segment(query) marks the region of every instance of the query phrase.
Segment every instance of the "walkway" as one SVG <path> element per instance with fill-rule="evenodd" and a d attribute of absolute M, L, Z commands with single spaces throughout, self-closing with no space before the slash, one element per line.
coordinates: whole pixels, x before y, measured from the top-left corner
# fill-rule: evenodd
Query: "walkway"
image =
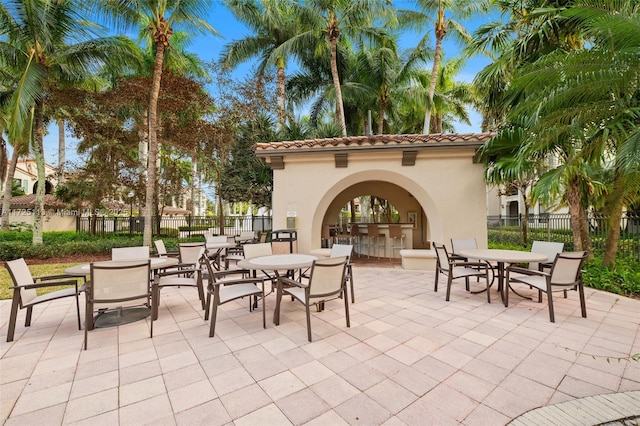
<path fill-rule="evenodd" d="M 640 351 L 640 301 L 587 289 L 588 319 L 580 318 L 577 294 L 557 299 L 555 324 L 549 323 L 546 305 L 515 297 L 507 310 L 493 292 L 493 303 L 487 305 L 485 295 L 465 293 L 463 283 L 454 284 L 450 302 L 444 302 L 444 290 L 433 293 L 433 273 L 357 264 L 354 270 L 357 303 L 351 305 L 351 328 L 345 328 L 343 306 L 339 301 L 327 303 L 325 312 L 312 314 L 313 343 L 307 342 L 304 312 L 299 304 L 284 302 L 280 327 L 262 328 L 260 310 L 249 313 L 246 302 L 230 303 L 220 308 L 216 336 L 210 339 L 194 289 L 164 289 L 162 295 L 159 321 L 154 323 L 154 339 L 148 337 L 148 322 L 140 321 L 122 327 L 90 331 L 88 351 L 82 351 L 83 332 L 77 331 L 73 301 L 62 301 L 35 308 L 32 326 L 26 331 L 21 311 L 14 343 L 5 343 L 9 301 L 0 301 L 0 422 L 9 425 L 107 424 L 250 425 L 326 424 L 401 425 L 503 425 L 533 409 L 592 396 L 640 390 L 640 363 L 625 360 Z M 267 313 L 273 312 L 275 298 L 267 297 Z"/>

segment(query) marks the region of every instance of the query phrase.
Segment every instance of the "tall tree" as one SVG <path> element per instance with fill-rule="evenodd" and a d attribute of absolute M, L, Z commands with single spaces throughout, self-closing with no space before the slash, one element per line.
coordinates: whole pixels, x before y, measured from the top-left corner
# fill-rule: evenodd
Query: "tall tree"
<path fill-rule="evenodd" d="M 585 0 L 568 7 L 539 13 L 556 13 L 576 28 L 586 41 L 585 48 L 568 51 L 556 51 L 541 58 L 529 66 L 523 68 L 513 84 L 514 96 L 523 100 L 512 113 L 530 117 L 529 129 L 535 136 L 526 151 L 568 152 L 562 145 L 571 143 L 574 163 L 579 161 L 609 169 L 614 178 L 605 199 L 605 208 L 610 217 L 604 261 L 605 266 L 611 266 L 615 260 L 620 230 L 620 220 L 624 208 L 635 204 L 640 197 L 640 92 L 637 83 L 640 79 L 640 4 L 630 0 Z M 580 175 L 575 173 L 568 178 L 569 188 L 576 187 L 574 198 L 582 197 L 579 191 Z"/>
<path fill-rule="evenodd" d="M 424 26 L 425 22 L 431 23 L 434 27 L 435 42 L 434 55 L 429 86 L 428 106 L 425 113 L 423 129 L 423 134 L 429 134 L 431 127 L 431 119 L 435 112 L 434 99 L 443 52 L 443 42 L 447 34 L 453 33 L 456 38 L 465 45 L 472 39 L 460 21 L 477 15 L 486 11 L 488 6 L 486 1 L 472 0 L 414 0 L 419 11 L 401 11 L 403 24 L 417 28 Z M 428 33 L 420 40 L 419 44 L 425 44 Z M 435 132 L 439 134 L 443 130 L 436 124 Z"/>
<path fill-rule="evenodd" d="M 260 58 L 258 63 L 257 72 L 262 77 L 269 67 L 275 67 L 277 78 L 277 101 L 278 109 L 277 114 L 279 127 L 284 126 L 286 118 L 286 95 L 285 90 L 287 58 L 293 53 L 286 48 L 285 43 L 299 33 L 301 29 L 301 24 L 297 18 L 296 9 L 297 5 L 288 1 L 274 0 L 226 0 L 225 4 L 232 12 L 237 19 L 249 27 L 254 33 L 241 39 L 226 44 L 221 54 L 221 65 L 234 68 L 241 63 L 256 57 Z"/>
<path fill-rule="evenodd" d="M 10 106 L 9 133 L 19 137 L 26 128 L 30 129 L 32 148 L 36 160 L 38 179 L 34 217 L 33 244 L 42 244 L 42 232 L 45 186 L 45 168 L 43 142 L 47 110 L 47 94 L 51 87 L 60 86 L 87 85 L 99 65 L 118 67 L 135 64 L 137 59 L 136 48 L 130 40 L 124 37 L 97 37 L 96 31 L 99 27 L 88 21 L 84 4 L 74 0 L 7 0 L 0 5 L 0 65 L 15 76 L 16 85 L 10 88 L 12 95 Z"/>
<path fill-rule="evenodd" d="M 216 31 L 206 20 L 211 4 L 211 0 L 102 0 L 98 10 L 105 14 L 104 18 L 120 27 L 146 29 L 151 37 L 155 51 L 155 58 L 153 67 L 148 106 L 148 148 L 147 171 L 147 186 L 145 198 L 143 245 L 151 245 L 152 221 L 156 196 L 156 183 L 158 148 L 158 103 L 165 53 L 171 46 L 171 39 L 174 31 L 182 29 L 187 33 L 201 32 L 217 35 Z"/>
<path fill-rule="evenodd" d="M 391 18 L 391 0 L 307 0 L 304 4 L 304 8 L 299 10 L 300 20 L 307 30 L 298 35 L 288 42 L 293 44 L 293 50 L 300 52 L 308 50 L 310 46 L 317 46 L 316 54 L 322 54 L 329 49 L 332 81 L 334 86 L 336 103 L 336 117 L 341 129 L 342 137 L 347 137 L 347 128 L 342 93 L 340 76 L 338 70 L 338 59 L 339 41 L 341 37 L 350 37 L 358 39 L 370 33 L 374 22 L 380 24 Z M 323 39 L 324 43 L 319 44 Z"/>

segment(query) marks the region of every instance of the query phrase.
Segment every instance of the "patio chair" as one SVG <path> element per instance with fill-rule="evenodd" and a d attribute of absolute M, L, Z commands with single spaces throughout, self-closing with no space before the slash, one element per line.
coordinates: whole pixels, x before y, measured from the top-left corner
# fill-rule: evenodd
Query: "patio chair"
<path fill-rule="evenodd" d="M 250 260 L 251 259 L 264 256 L 268 256 L 273 254 L 271 243 L 257 243 L 255 244 L 245 244 L 242 246 L 243 250 L 244 259 Z M 262 273 L 261 277 L 263 277 L 271 281 L 273 288 L 275 285 L 275 276 L 268 273 L 264 271 L 261 271 Z M 254 270 L 254 277 L 258 277 L 257 276 Z"/>
<path fill-rule="evenodd" d="M 209 311 L 211 315 L 209 337 L 213 337 L 215 333 L 218 306 L 237 299 L 249 297 L 249 309 L 251 313 L 254 304 L 251 300 L 252 295 L 256 301 L 260 297 L 263 301 L 262 306 L 263 328 L 266 328 L 266 315 L 264 299 L 264 278 L 249 277 L 250 270 L 214 271 L 210 263 L 207 262 L 208 275 L 207 296 L 206 298 L 205 321 L 209 319 Z"/>
<path fill-rule="evenodd" d="M 255 243 L 256 241 L 255 232 L 253 231 L 241 231 L 239 236 L 236 237 L 236 242 L 241 245 L 246 244 Z"/>
<path fill-rule="evenodd" d="M 225 270 L 229 270 L 230 262 L 234 262 L 236 263 L 244 259 L 244 250 L 243 246 L 237 246 L 235 247 L 230 247 L 226 249 L 226 254 L 224 260 Z"/>
<path fill-rule="evenodd" d="M 446 296 L 445 300 L 449 302 L 451 285 L 454 279 L 464 278 L 467 291 L 469 290 L 469 277 L 484 277 L 486 281 L 487 302 L 491 304 L 489 288 L 490 287 L 489 274 L 489 268 L 486 262 L 473 262 L 458 260 L 451 258 L 444 245 L 435 242 L 431 244 L 436 253 L 436 275 L 435 279 L 434 292 L 437 292 L 439 277 L 441 273 L 448 276 Z"/>
<path fill-rule="evenodd" d="M 180 246 L 181 263 L 171 269 L 156 273 L 153 282 L 153 286 L 155 297 L 156 308 L 154 311 L 154 319 L 157 319 L 160 297 L 160 290 L 165 287 L 193 287 L 197 290 L 202 309 L 205 310 L 206 308 L 201 264 L 209 264 L 210 260 L 206 254 L 204 246 Z M 181 259 L 185 259 L 184 263 Z"/>
<path fill-rule="evenodd" d="M 548 262 L 541 262 L 539 263 L 535 262 L 529 263 L 529 269 L 538 270 L 550 269 L 553 263 L 553 260 L 558 253 L 562 253 L 564 247 L 564 243 L 560 242 L 536 241 L 538 240 L 532 242 L 531 252 L 543 254 L 547 256 L 549 260 Z"/>
<path fill-rule="evenodd" d="M 347 281 L 350 285 L 351 298 L 351 302 L 354 303 L 355 299 L 354 287 L 352 271 L 352 265 L 351 260 L 353 252 L 353 245 L 339 244 L 334 244 L 331 249 L 330 258 L 342 257 L 343 256 L 347 257 L 347 263 L 345 271 L 345 284 Z"/>
<path fill-rule="evenodd" d="M 497 269 L 497 265 L 491 263 L 485 260 L 472 258 L 468 258 L 461 256 L 458 254 L 460 250 L 469 249 L 478 249 L 477 240 L 474 238 L 453 238 L 449 241 L 451 241 L 452 253 L 449 255 L 451 259 L 458 261 L 482 263 L 486 263 L 491 270 L 491 285 L 495 279 L 495 270 Z M 477 277 L 477 281 L 479 281 L 480 277 Z"/>
<path fill-rule="evenodd" d="M 290 295 L 305 306 L 308 336 L 309 343 L 312 339 L 310 316 L 310 305 L 318 305 L 321 310 L 325 302 L 342 296 L 345 306 L 346 326 L 350 327 L 348 295 L 345 280 L 345 271 L 348 260 L 347 257 L 336 257 L 317 260 L 313 262 L 308 283 L 304 283 L 282 276 L 278 278 L 277 285 L 277 291 L 276 306 L 274 314 L 274 323 L 279 326 L 280 318 L 280 309 L 283 293 Z"/>
<path fill-rule="evenodd" d="M 206 251 L 210 259 L 218 271 L 220 269 L 220 265 L 224 258 L 226 254 L 226 248 L 216 249 L 208 249 L 207 247 Z M 223 243 L 227 243 L 227 236 L 223 235 L 215 235 L 205 234 L 205 245 Z"/>
<path fill-rule="evenodd" d="M 555 322 L 552 294 L 555 291 L 563 291 L 566 299 L 566 290 L 572 289 L 573 290 L 577 289 L 579 293 L 582 317 L 586 318 L 586 308 L 581 270 L 583 264 L 588 254 L 586 251 L 557 253 L 552 264 L 550 272 L 539 271 L 521 267 L 511 266 L 506 268 L 507 273 L 506 278 L 508 285 L 512 282 L 525 284 L 537 289 L 539 297 L 537 301 L 542 302 L 542 292 L 547 294 L 550 321 Z M 505 287 L 505 306 L 508 306 L 509 292 L 509 285 Z M 517 276 L 512 276 L 511 273 L 517 273 Z"/>
<path fill-rule="evenodd" d="M 84 286 L 78 287 L 77 277 L 69 275 L 56 275 L 37 277 L 33 277 L 24 259 L 20 258 L 15 260 L 4 262 L 13 282 L 13 293 L 11 309 L 7 333 L 7 342 L 11 342 L 14 338 L 16 322 L 19 309 L 27 309 L 25 320 L 25 327 L 30 327 L 33 308 L 37 304 L 67 297 L 75 297 L 76 301 L 76 310 L 78 322 L 78 329 L 81 330 L 81 322 L 78 296 L 79 292 L 84 291 Z M 60 286 L 64 285 L 71 286 L 66 288 L 38 296 L 36 289 Z"/>
<path fill-rule="evenodd" d="M 154 240 L 154 245 L 156 249 L 156 255 L 159 257 L 177 257 L 179 256 L 179 252 L 177 250 L 168 252 L 162 239 L 159 240 Z"/>
<path fill-rule="evenodd" d="M 135 247 L 112 248 L 111 255 L 111 261 L 130 260 L 149 259 L 150 253 L 149 246 L 133 246 Z"/>
<path fill-rule="evenodd" d="M 107 311 L 115 309 L 121 312 L 123 308 L 145 305 L 151 309 L 151 316 L 150 337 L 153 337 L 153 321 L 157 315 L 155 311 L 155 299 L 152 293 L 150 283 L 150 275 L 151 271 L 150 260 L 142 260 L 137 260 L 96 262 L 90 264 L 90 279 L 86 284 L 86 299 L 84 347 L 86 351 L 88 343 L 88 331 L 93 330 L 96 319 Z M 94 317 L 94 311 L 98 311 L 98 315 Z"/>

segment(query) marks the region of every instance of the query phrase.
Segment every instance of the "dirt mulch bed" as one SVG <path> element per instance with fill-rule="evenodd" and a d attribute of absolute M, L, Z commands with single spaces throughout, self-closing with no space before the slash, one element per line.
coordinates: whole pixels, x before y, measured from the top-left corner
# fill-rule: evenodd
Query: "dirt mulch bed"
<path fill-rule="evenodd" d="M 91 262 L 111 260 L 111 254 L 75 254 L 65 256 L 46 259 L 39 259 L 35 258 L 25 259 L 26 263 L 30 265 L 50 264 L 71 263 L 87 263 Z"/>

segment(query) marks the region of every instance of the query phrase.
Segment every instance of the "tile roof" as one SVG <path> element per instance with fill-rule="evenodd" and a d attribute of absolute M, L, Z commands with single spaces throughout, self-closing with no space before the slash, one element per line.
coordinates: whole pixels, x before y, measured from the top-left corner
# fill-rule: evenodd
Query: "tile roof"
<path fill-rule="evenodd" d="M 10 209 L 27 209 L 35 207 L 35 194 L 26 194 L 28 195 L 16 196 L 11 198 L 10 203 Z M 50 194 L 46 194 L 44 200 L 44 204 L 45 208 L 62 208 L 67 207 L 67 204 L 61 201 L 54 196 Z"/>
<path fill-rule="evenodd" d="M 253 145 L 259 155 L 261 151 L 279 151 L 283 150 L 298 151 L 305 151 L 355 149 L 398 148 L 436 146 L 480 146 L 492 137 L 494 133 L 469 133 L 465 134 L 451 133 L 440 133 L 436 134 L 414 134 L 355 136 L 340 138 L 330 138 L 260 143 Z"/>

